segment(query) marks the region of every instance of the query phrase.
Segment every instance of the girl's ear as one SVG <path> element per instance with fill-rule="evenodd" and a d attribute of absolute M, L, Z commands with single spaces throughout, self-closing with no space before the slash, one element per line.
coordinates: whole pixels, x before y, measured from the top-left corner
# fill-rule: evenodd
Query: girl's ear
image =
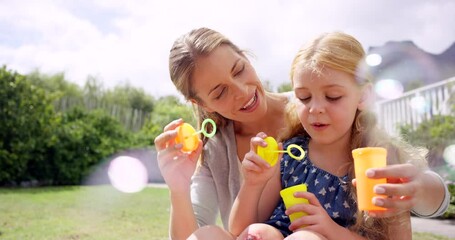
<path fill-rule="evenodd" d="M 202 103 L 201 103 L 194 99 L 190 99 L 191 103 L 192 103 L 199 106 L 205 111 L 211 113 L 216 111 L 206 106 Z"/>
<path fill-rule="evenodd" d="M 372 85 L 373 84 L 369 83 L 362 87 L 361 93 L 361 97 L 358 104 L 358 110 L 362 111 L 369 107 L 373 102 L 374 100 L 373 98 Z"/>

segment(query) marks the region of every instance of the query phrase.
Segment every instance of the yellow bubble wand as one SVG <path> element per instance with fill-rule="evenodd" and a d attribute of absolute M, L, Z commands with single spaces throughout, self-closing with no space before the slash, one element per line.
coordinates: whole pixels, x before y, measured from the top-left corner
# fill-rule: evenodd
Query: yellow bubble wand
<path fill-rule="evenodd" d="M 183 144 L 182 151 L 188 152 L 192 152 L 193 151 L 197 148 L 199 140 L 198 134 L 202 133 L 204 136 L 210 138 L 214 136 L 216 132 L 217 128 L 215 123 L 213 119 L 207 118 L 202 122 L 201 129 L 200 131 L 196 131 L 190 124 L 186 123 L 184 123 L 178 127 L 177 128 L 177 136 L 175 139 L 175 143 L 181 143 Z M 212 131 L 209 133 L 206 132 L 207 124 L 211 124 L 212 126 Z"/>
<path fill-rule="evenodd" d="M 278 157 L 279 153 L 288 153 L 289 156 L 299 161 L 303 159 L 305 155 L 304 151 L 299 145 L 295 144 L 290 144 L 287 148 L 286 150 L 278 150 L 278 144 L 274 138 L 272 137 L 267 137 L 263 140 L 267 143 L 267 147 L 258 146 L 257 150 L 257 154 L 266 161 L 272 166 L 276 164 L 278 160 Z M 294 155 L 290 150 L 294 148 L 298 150 L 299 150 L 300 154 L 299 156 Z"/>

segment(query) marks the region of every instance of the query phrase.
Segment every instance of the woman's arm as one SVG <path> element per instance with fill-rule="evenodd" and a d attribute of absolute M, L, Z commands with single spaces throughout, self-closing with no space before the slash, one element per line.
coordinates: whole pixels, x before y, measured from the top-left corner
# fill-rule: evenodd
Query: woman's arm
<path fill-rule="evenodd" d="M 170 193 L 171 205 L 170 215 L 169 230 L 170 239 L 175 240 L 181 239 L 185 239 L 191 235 L 198 227 L 195 216 L 193 212 L 190 195 L 189 191 L 186 193 Z"/>
<path fill-rule="evenodd" d="M 424 217 L 428 218 L 435 217 L 442 215 L 447 209 L 449 205 L 450 201 L 450 195 L 447 186 L 439 175 L 431 170 L 423 171 L 422 181 L 423 189 L 425 189 L 423 196 L 421 196 L 419 201 L 417 201 L 415 206 L 412 208 L 412 212 L 420 217 Z"/>
<path fill-rule="evenodd" d="M 170 223 L 170 235 L 171 239 L 186 239 L 193 231 L 197 229 L 197 225 L 191 204 L 190 190 L 191 178 L 194 173 L 198 159 L 202 151 L 202 141 L 200 141 L 197 149 L 190 153 L 181 152 L 182 144 L 176 144 L 174 140 L 177 135 L 176 128 L 184 122 L 180 118 L 168 124 L 164 129 L 163 133 L 157 136 L 154 141 L 157 152 L 157 160 L 160 171 L 169 189 L 171 202 Z"/>
<path fill-rule="evenodd" d="M 388 166 L 380 169 L 369 169 L 366 173 L 369 178 L 388 178 L 388 183 L 375 186 L 374 190 L 376 194 L 381 194 L 395 197 L 383 199 L 376 196 L 373 200 L 376 205 L 390 209 L 381 213 L 374 214 L 371 216 L 385 217 L 389 217 L 401 212 L 411 210 L 415 212 L 419 215 L 428 216 L 433 216 L 438 212 L 442 213 L 445 208 L 449 205 L 445 199 L 447 188 L 441 179 L 436 173 L 429 171 L 422 171 L 412 164 L 407 163 Z"/>

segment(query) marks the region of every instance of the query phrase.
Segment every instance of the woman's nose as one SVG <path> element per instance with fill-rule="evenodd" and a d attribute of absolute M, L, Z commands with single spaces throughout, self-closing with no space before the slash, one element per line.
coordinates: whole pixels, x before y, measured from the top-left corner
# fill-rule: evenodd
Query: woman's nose
<path fill-rule="evenodd" d="M 233 89 L 235 93 L 235 98 L 238 99 L 245 98 L 248 94 L 248 90 L 247 86 L 241 83 L 236 83 L 233 85 Z"/>

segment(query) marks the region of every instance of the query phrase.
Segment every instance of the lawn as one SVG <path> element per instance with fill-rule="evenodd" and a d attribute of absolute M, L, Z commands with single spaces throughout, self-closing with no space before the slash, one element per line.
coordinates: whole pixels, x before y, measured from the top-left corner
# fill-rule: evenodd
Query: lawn
<path fill-rule="evenodd" d="M 87 187 L 68 187 L 25 189 L 0 189 L 0 239 L 117 239 L 167 239 L 169 206 L 167 189 L 155 188 L 146 188 L 141 192 L 132 194 L 122 193 L 109 186 Z"/>
<path fill-rule="evenodd" d="M 86 239 L 167 239 L 169 206 L 169 201 L 167 189 L 149 187 L 138 193 L 130 194 L 122 193 L 109 186 L 84 186 L 82 187 L 52 187 L 28 189 L 0 189 L 0 239 L 44 239 L 48 240 L 59 239 L 67 240 Z M 415 233 L 413 239 L 421 240 L 449 240 L 449 238 L 442 237 L 424 233 Z"/>

